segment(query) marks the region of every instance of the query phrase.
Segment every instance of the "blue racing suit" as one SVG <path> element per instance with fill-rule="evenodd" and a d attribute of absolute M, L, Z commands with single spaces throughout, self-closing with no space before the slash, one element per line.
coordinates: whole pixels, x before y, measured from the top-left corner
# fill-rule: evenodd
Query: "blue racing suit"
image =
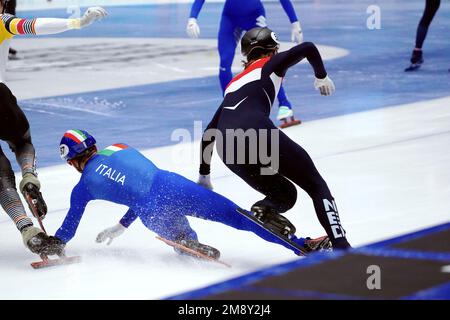
<path fill-rule="evenodd" d="M 65 243 L 69 242 L 74 236 L 88 201 L 102 199 L 130 207 L 119 223 L 126 227 L 139 218 L 146 227 L 160 236 L 169 240 L 192 239 L 198 240 L 195 232 L 190 226 L 186 216 L 190 216 L 223 223 L 234 228 L 253 232 L 265 240 L 283 245 L 290 248 L 263 228 L 240 214 L 235 210 L 239 207 L 228 199 L 193 182 L 175 173 L 159 169 L 148 159 L 135 149 L 124 144 L 115 144 L 99 152 L 87 162 L 79 182 L 72 191 L 70 209 L 61 227 L 56 231 L 56 236 Z M 305 244 L 303 239 L 294 237 L 294 241 L 301 245 Z"/>
<path fill-rule="evenodd" d="M 218 37 L 218 47 L 220 58 L 220 66 L 219 77 L 223 93 L 233 77 L 231 69 L 238 41 L 240 40 L 242 33 L 256 27 L 266 27 L 265 10 L 261 0 L 226 0 L 224 6 L 221 19 Z M 282 6 L 288 16 L 291 23 L 298 21 L 294 8 L 292 4 L 291 0 L 279 0 Z M 191 10 L 190 17 L 197 19 L 205 0 L 195 0 Z M 281 87 L 278 96 L 279 105 L 291 108 L 291 104 L 288 100 L 283 87 Z"/>

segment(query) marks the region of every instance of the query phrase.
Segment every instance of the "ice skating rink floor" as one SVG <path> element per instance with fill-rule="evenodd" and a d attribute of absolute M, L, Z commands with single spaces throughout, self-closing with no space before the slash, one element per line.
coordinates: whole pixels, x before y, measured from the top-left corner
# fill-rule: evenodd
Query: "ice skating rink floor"
<path fill-rule="evenodd" d="M 366 25 L 368 1 L 341 0 L 331 3 L 320 1 L 294 2 L 307 39 L 316 43 L 325 59 L 325 64 L 337 87 L 336 95 L 322 98 L 314 89 L 311 68 L 306 64 L 297 65 L 286 75 L 285 86 L 296 114 L 305 123 L 284 131 L 309 152 L 333 192 L 350 242 L 359 249 L 345 256 L 338 254 L 299 259 L 283 248 L 260 240 L 256 236 L 215 223 L 190 219 L 201 240 L 220 249 L 224 260 L 231 264 L 230 268 L 178 256 L 138 222 L 108 247 L 93 242 L 98 232 L 116 223 L 127 208 L 99 201 L 89 204 L 76 236 L 67 246 L 67 253 L 84 257 L 81 264 L 35 271 L 28 264 L 37 258 L 23 248 L 20 235 L 4 213 L 0 215 L 0 299 L 34 299 L 33 288 L 45 288 L 42 299 L 160 299 L 168 297 L 213 298 L 234 298 L 233 294 L 251 294 L 257 288 L 269 288 L 266 298 L 396 298 L 441 297 L 449 292 L 448 268 L 450 239 L 448 233 L 450 189 L 450 45 L 447 35 L 450 27 L 449 3 L 443 2 L 430 29 L 425 48 L 425 65 L 417 73 L 405 74 L 417 24 L 423 8 L 423 1 L 411 1 L 405 9 L 401 1 L 378 1 L 382 14 L 381 30 L 367 30 Z M 220 103 L 221 95 L 216 75 L 218 62 L 215 37 L 222 4 L 207 2 L 201 14 L 202 40 L 185 39 L 184 29 L 190 6 L 183 4 L 111 7 L 109 19 L 91 28 L 55 37 L 13 39 L 13 46 L 19 50 L 22 59 L 9 63 L 8 82 L 30 120 L 43 190 L 50 211 L 44 222 L 51 234 L 59 227 L 68 209 L 71 190 L 80 176 L 73 170 L 60 162 L 57 143 L 65 130 L 73 128 L 86 129 L 96 136 L 100 147 L 123 141 L 139 148 L 160 167 L 196 180 L 199 134 Z M 261 197 L 232 174 L 216 157 L 213 162 L 212 177 L 215 190 L 247 208 Z M 408 275 L 420 274 L 423 280 L 392 292 L 390 282 L 377 294 L 364 288 L 367 266 L 377 262 L 386 273 L 386 281 L 392 281 L 392 272 L 416 266 Z M 298 203 L 286 216 L 297 226 L 299 236 L 318 236 L 323 234 L 309 198 L 300 191 Z M 278 32 L 285 48 L 289 46 L 289 24 L 278 2 L 266 2 L 269 25 Z M 318 268 L 333 269 L 336 288 L 326 288 L 321 281 L 300 282 L 303 278 L 313 279 L 315 263 Z M 289 277 L 293 272 L 300 283 L 296 288 L 276 287 L 274 277 Z M 23 16 L 67 16 L 64 9 L 19 12 Z M 364 281 L 358 290 L 348 289 L 343 283 L 350 278 Z M 342 263 L 349 263 L 362 273 L 354 277 Z M 191 140 L 185 136 L 180 142 L 176 128 L 191 132 Z M 428 248 L 412 240 L 426 236 Z M 236 55 L 234 70 L 238 71 L 241 57 Z M 416 232 L 437 225 L 443 225 L 427 231 Z M 259 276 L 250 281 L 246 274 Z M 395 237 L 391 242 L 378 242 Z"/>

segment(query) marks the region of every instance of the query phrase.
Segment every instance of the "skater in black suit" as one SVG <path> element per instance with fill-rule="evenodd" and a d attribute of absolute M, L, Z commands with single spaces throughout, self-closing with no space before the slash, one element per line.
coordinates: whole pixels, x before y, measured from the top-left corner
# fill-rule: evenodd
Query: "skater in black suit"
<path fill-rule="evenodd" d="M 217 141 L 217 148 L 220 156 L 229 169 L 239 176 L 253 188 L 265 195 L 264 199 L 254 204 L 251 209 L 262 222 L 292 225 L 284 216 L 280 215 L 293 207 L 297 197 L 297 191 L 294 183 L 306 191 L 313 201 L 318 218 L 335 248 L 348 248 L 349 244 L 346 239 L 345 232 L 341 225 L 335 202 L 326 183 L 319 173 L 307 152 L 277 128 L 270 119 L 270 111 L 283 79 L 289 68 L 306 58 L 313 68 L 316 77 L 315 86 L 322 95 L 330 95 L 334 90 L 334 86 L 325 69 L 319 52 L 313 43 L 307 42 L 298 45 L 287 51 L 278 53 L 279 44 L 274 33 L 270 29 L 257 27 L 247 32 L 241 40 L 242 53 L 247 59 L 245 70 L 234 78 L 226 88 L 223 101 L 203 135 L 199 184 L 212 188 L 209 176 L 213 144 Z M 265 153 L 270 150 L 270 164 L 259 156 Z"/>

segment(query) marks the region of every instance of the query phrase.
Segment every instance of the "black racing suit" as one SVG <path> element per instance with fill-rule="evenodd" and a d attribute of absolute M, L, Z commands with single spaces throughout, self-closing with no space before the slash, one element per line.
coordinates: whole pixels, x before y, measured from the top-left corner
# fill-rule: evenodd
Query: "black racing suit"
<path fill-rule="evenodd" d="M 313 67 L 316 78 L 322 79 L 327 76 L 320 54 L 314 44 L 306 42 L 296 46 L 289 50 L 254 62 L 231 81 L 226 90 L 224 99 L 205 131 L 202 138 L 200 174 L 205 175 L 209 174 L 214 141 L 216 141 L 218 153 L 227 167 L 255 189 L 265 195 L 264 199 L 256 203 L 271 207 L 281 214 L 294 207 L 297 196 L 296 188 L 293 182 L 307 192 L 312 199 L 318 219 L 330 238 L 335 248 L 345 248 L 349 246 L 345 236 L 345 232 L 340 223 L 338 212 L 334 200 L 326 183 L 319 173 L 307 152 L 278 129 L 269 118 L 272 105 L 280 87 L 283 78 L 289 68 L 306 58 Z"/>
<path fill-rule="evenodd" d="M 6 141 L 11 149 L 15 154 L 23 175 L 30 173 L 36 175 L 35 166 L 35 150 L 32 144 L 31 140 L 28 120 L 23 112 L 19 107 L 16 99 L 9 89 L 4 83 L 0 83 L 0 140 Z M 32 221 L 27 215 L 16 189 L 15 177 L 10 163 L 0 145 L 0 202 L 3 208 L 14 222 L 19 230 L 32 225 Z"/>

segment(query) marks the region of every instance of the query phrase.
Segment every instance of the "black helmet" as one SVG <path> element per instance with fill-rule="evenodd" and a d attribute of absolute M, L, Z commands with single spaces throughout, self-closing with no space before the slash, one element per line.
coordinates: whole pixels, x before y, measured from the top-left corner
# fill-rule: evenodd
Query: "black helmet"
<path fill-rule="evenodd" d="M 241 41 L 241 51 L 243 55 L 250 59 L 249 55 L 256 49 L 259 49 L 256 51 L 263 53 L 275 50 L 279 48 L 279 43 L 276 35 L 273 31 L 266 27 L 255 27 L 244 34 Z"/>

